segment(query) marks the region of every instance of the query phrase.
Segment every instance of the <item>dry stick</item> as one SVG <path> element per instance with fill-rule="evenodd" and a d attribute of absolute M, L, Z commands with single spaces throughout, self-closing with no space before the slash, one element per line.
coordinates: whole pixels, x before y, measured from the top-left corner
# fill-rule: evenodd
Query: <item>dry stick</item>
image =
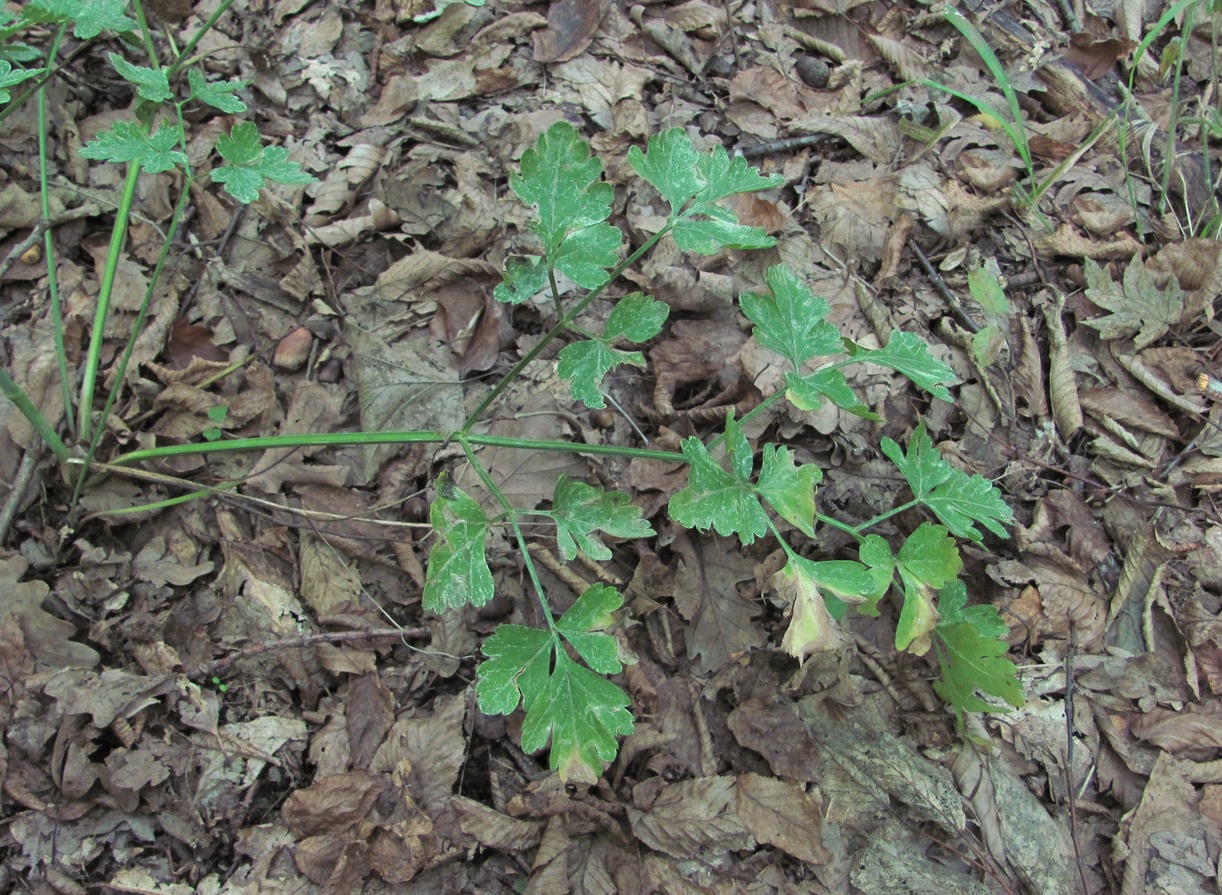
<path fill-rule="evenodd" d="M 736 154 L 746 158 L 768 155 L 812 146 L 829 139 L 831 135 L 823 133 L 813 134 L 781 139 L 762 144 L 738 149 Z"/>
<path fill-rule="evenodd" d="M 0 279 L 12 267 L 20 256 L 33 247 L 42 237 L 50 222 L 45 220 L 40 220 L 34 226 L 29 235 L 13 248 L 0 264 Z"/>
<path fill-rule="evenodd" d="M 914 241 L 911 245 L 927 277 L 947 303 L 954 317 L 966 328 L 973 333 L 979 333 L 981 328 L 968 314 L 929 259 Z"/>
<path fill-rule="evenodd" d="M 0 511 L 0 544 L 4 543 L 17 512 L 37 466 L 38 456 L 41 452 L 41 446 L 35 446 L 25 452 L 12 484 L 8 497 Z"/>
<path fill-rule="evenodd" d="M 431 630 L 426 626 L 411 628 L 391 628 L 318 633 L 280 640 L 267 641 L 248 646 L 222 659 L 197 667 L 186 674 L 190 678 L 206 678 L 217 675 L 242 660 L 285 649 L 300 648 L 319 643 L 337 643 L 382 638 L 419 639 L 429 636 Z"/>
<path fill-rule="evenodd" d="M 1074 688 L 1074 656 L 1076 649 L 1076 621 L 1069 616 L 1069 640 L 1064 665 L 1066 679 L 1065 692 L 1065 709 L 1067 742 L 1065 774 L 1070 813 L 1070 825 L 1071 839 L 1079 876 L 1082 886 L 1083 895 L 1090 895 L 1090 890 L 1085 875 L 1079 841 L 1076 808 L 1075 782 L 1073 777 L 1074 731 L 1074 710 L 1073 706 Z"/>

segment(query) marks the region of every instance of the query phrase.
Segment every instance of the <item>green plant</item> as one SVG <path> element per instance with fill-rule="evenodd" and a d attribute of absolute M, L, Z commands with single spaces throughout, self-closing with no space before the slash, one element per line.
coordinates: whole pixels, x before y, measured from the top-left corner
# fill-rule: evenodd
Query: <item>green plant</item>
<path fill-rule="evenodd" d="M 771 585 L 791 602 L 791 620 L 781 646 L 800 660 L 844 642 L 838 624 L 851 607 L 872 616 L 890 592 L 900 604 L 895 646 L 920 655 L 934 648 L 942 670 L 937 690 L 957 712 L 997 710 L 981 693 L 1017 705 L 1022 696 L 1014 667 L 1005 657 L 1004 626 L 991 606 L 966 607 L 958 541 L 983 542 L 984 530 L 1002 538 L 1013 516 L 990 481 L 958 471 L 941 457 L 922 424 L 904 447 L 887 438 L 880 445 L 911 489 L 911 499 L 865 522 L 852 523 L 818 512 L 816 493 L 823 474 L 782 443 L 752 447 L 743 424 L 784 400 L 806 411 L 826 401 L 865 418 L 878 419 L 851 389 L 843 370 L 856 363 L 894 369 L 937 400 L 949 401 L 953 372 L 914 334 L 896 332 L 882 348 L 866 348 L 845 338 L 827 319 L 828 309 L 786 266 L 774 266 L 766 274 L 767 291 L 740 296 L 740 306 L 760 344 L 788 363 L 785 385 L 710 440 L 687 436 L 679 452 L 491 436 L 476 430 L 508 387 L 557 339 L 567 339 L 556 360 L 575 400 L 595 409 L 605 406 L 604 379 L 616 366 L 646 364 L 636 346 L 660 334 L 670 309 L 664 303 L 636 291 L 617 299 L 597 333 L 581 317 L 627 269 L 667 237 L 684 251 L 709 254 L 728 249 L 766 249 L 775 240 L 740 221 L 720 200 L 780 185 L 719 148 L 704 153 L 678 128 L 653 136 L 645 151 L 630 149 L 628 163 L 671 207 L 663 227 L 624 257 L 623 234 L 609 222 L 614 189 L 602 179 L 602 166 L 572 126 L 559 122 L 541 136 L 509 183 L 515 194 L 534 209 L 535 252 L 511 258 L 495 298 L 518 305 L 545 291 L 557 316 L 553 325 L 473 410 L 458 431 L 369 432 L 210 440 L 138 450 L 113 458 L 106 471 L 176 456 L 335 444 L 456 443 L 487 494 L 484 503 L 442 474 L 429 515 L 435 534 L 422 601 L 426 610 L 438 613 L 489 602 L 496 586 L 485 552 L 492 526 L 504 526 L 516 544 L 546 627 L 501 625 L 486 642 L 475 693 L 484 712 L 509 713 L 523 706 L 522 747 L 530 751 L 550 746 L 550 764 L 569 780 L 594 781 L 633 725 L 628 696 L 611 678 L 632 658 L 611 631 L 624 598 L 609 585 L 593 585 L 557 617 L 545 592 L 523 524 L 541 518 L 553 525 L 560 558 L 606 560 L 613 555 L 604 538 L 641 538 L 655 533 L 628 495 L 559 476 L 548 507 L 514 506 L 478 455 L 479 446 L 646 458 L 689 467 L 689 483 L 670 499 L 669 515 L 679 525 L 736 537 L 745 547 L 760 538 L 773 538 L 787 559 Z M 172 99 L 183 53 L 161 78 L 156 63 L 146 68 L 111 62 L 148 102 L 134 122 L 123 122 L 89 145 L 92 158 L 128 164 L 128 178 L 112 244 L 112 256 L 121 249 L 134 181 L 143 172 L 185 165 L 182 120 L 157 123 L 157 109 L 182 110 Z M 212 177 L 241 202 L 255 195 L 266 178 L 300 182 L 306 178 L 277 151 L 262 148 L 253 127 L 240 123 L 216 147 L 225 163 Z M 99 354 L 91 344 L 83 377 L 76 436 L 89 446 L 83 457 L 74 456 L 10 378 L 0 382 L 83 484 L 99 440 L 91 425 Z M 857 542 L 856 558 L 816 561 L 803 555 L 822 527 L 837 528 Z M 894 547 L 875 529 L 907 509 L 933 514 Z M 238 102 L 233 81 L 214 87 L 191 79 L 188 97 L 213 104 Z M 182 482 L 190 492 L 177 501 L 233 488 L 232 481 L 210 488 Z M 570 279 L 582 291 L 564 298 L 559 277 Z"/>

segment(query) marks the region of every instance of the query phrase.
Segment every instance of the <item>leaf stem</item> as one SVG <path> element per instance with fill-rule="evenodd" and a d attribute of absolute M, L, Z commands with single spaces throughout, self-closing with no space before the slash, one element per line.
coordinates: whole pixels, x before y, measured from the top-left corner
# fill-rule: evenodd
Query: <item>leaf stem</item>
<path fill-rule="evenodd" d="M 469 463 L 488 490 L 503 508 L 518 545 L 523 564 L 535 590 L 555 648 L 561 648 L 554 618 L 547 601 L 544 590 L 531 556 L 528 545 L 517 519 L 518 511 L 508 500 L 479 461 L 467 438 L 460 435 L 458 440 Z"/>
<path fill-rule="evenodd" d="M 902 505 L 892 508 L 892 509 L 854 527 L 848 528 L 844 530 L 859 534 L 869 528 L 891 517 L 899 514 L 907 510 L 921 505 L 922 501 L 918 499 L 914 499 Z"/>
<path fill-rule="evenodd" d="M 129 452 L 111 460 L 111 465 L 122 466 L 171 457 L 283 448 L 386 444 L 441 444 L 453 439 L 456 435 L 435 431 L 393 431 L 361 433 L 314 433 L 248 438 L 214 442 L 172 445 Z M 460 438 L 472 444 L 525 450 L 593 454 L 655 460 L 685 465 L 688 461 L 683 453 L 608 445 L 586 444 L 564 441 L 519 439 L 492 435 L 464 435 L 459 433 Z"/>

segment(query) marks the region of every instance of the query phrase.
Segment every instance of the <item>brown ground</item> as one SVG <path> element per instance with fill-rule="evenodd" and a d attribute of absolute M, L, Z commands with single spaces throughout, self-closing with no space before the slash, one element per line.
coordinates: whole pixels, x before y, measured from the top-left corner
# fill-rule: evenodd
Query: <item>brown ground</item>
<path fill-rule="evenodd" d="M 644 369 L 622 368 L 609 382 L 625 413 L 596 418 L 571 400 L 543 361 L 497 411 L 498 433 L 636 445 L 704 433 L 771 374 L 731 300 L 782 260 L 828 301 L 845 334 L 868 343 L 898 327 L 921 334 L 960 374 L 955 406 L 934 404 L 874 369 L 854 381 L 883 424 L 830 411 L 765 419 L 767 434 L 827 469 L 821 511 L 854 522 L 889 508 L 899 485 L 876 447 L 884 434 L 904 442 L 921 418 L 956 465 L 995 480 L 1018 515 L 1013 536 L 966 552 L 969 592 L 1002 610 L 1028 701 L 1021 710 L 971 721 L 967 745 L 930 688 L 930 662 L 893 651 L 893 618 L 854 620 L 854 649 L 798 664 L 778 650 L 787 615 L 767 587 L 775 544 L 742 550 L 670 527 L 663 504 L 684 480 L 675 470 L 554 455 L 485 457 L 522 506 L 549 495 L 557 473 L 597 477 L 635 496 L 661 536 L 618 547 L 606 567 L 550 571 L 553 591 L 605 578 L 626 585 L 626 641 L 641 659 L 624 674 L 638 726 L 596 787 L 567 787 L 517 746 L 521 719 L 481 716 L 471 686 L 481 643 L 500 620 L 533 621 L 519 560 L 501 540 L 490 543 L 501 598 L 483 609 L 435 619 L 419 608 L 432 481 L 460 460 L 452 450 L 343 448 L 183 461 L 154 479 L 119 473 L 93 479 L 78 501 L 6 403 L 0 405 L 0 496 L 17 512 L 0 548 L 1 890 L 19 892 L 929 893 L 1217 892 L 1222 838 L 1222 543 L 1217 300 L 1222 282 L 1211 160 L 1200 121 L 1216 93 L 1212 22 L 1199 4 L 1179 80 L 1159 67 L 1173 24 L 1136 67 L 1130 125 L 1089 140 L 1128 87 L 1133 48 L 1165 8 L 1097 7 L 1073 42 L 1053 5 L 1007 6 L 979 24 L 1019 92 L 1042 193 L 1037 212 L 1018 200 L 1031 187 L 1011 140 L 966 102 L 905 81 L 929 78 L 1007 109 L 992 74 L 944 19 L 920 5 L 827 0 L 696 0 L 649 3 L 495 0 L 413 25 L 423 0 L 238 2 L 201 47 L 209 75 L 251 79 L 244 95 L 263 134 L 321 179 L 310 188 L 275 187 L 245 210 L 201 177 L 98 457 L 201 436 L 223 400 L 226 436 L 450 427 L 546 326 L 546 308 L 500 306 L 490 294 L 529 217 L 506 187 L 521 154 L 550 123 L 568 119 L 590 140 L 617 192 L 612 220 L 638 245 L 660 211 L 624 160 L 628 148 L 675 124 L 785 177 L 786 187 L 739 202 L 738 214 L 778 237 L 773 251 L 694 258 L 662 245 L 632 276 L 674 310 Z M 123 169 L 81 159 L 78 149 L 130 106 L 131 91 L 103 61 L 119 42 L 101 38 L 51 84 L 55 230 L 71 360 L 79 363 Z M 30 256 L 4 271 L 0 299 L 6 367 L 54 418 L 59 389 L 51 359 L 45 261 Z M 106 366 L 129 332 L 181 180 L 148 176 L 138 196 Z M 38 221 L 36 121 L 32 104 L 4 124 L 0 258 Z M 1006 277 L 1006 304 L 990 308 L 972 298 L 966 273 L 982 265 Z M 182 483 L 243 482 L 236 489 L 166 508 L 114 514 L 185 493 Z M 217 113 L 187 122 L 203 157 L 229 121 Z M 164 10 L 179 46 L 213 6 Z M 845 545 L 830 534 L 815 550 L 830 559 Z"/>

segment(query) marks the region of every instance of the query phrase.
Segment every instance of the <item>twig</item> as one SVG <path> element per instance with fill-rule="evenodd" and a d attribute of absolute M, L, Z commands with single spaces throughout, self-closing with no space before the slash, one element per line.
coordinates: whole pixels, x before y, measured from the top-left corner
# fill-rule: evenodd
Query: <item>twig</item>
<path fill-rule="evenodd" d="M 1066 681 L 1065 690 L 1065 709 L 1067 741 L 1065 775 L 1070 816 L 1070 826 L 1071 840 L 1083 894 L 1090 895 L 1090 890 L 1085 875 L 1079 841 L 1076 808 L 1075 782 L 1073 777 L 1074 733 L 1074 714 L 1073 701 L 1075 684 L 1074 677 L 1074 655 L 1077 648 L 1075 619 L 1069 617 L 1069 640 L 1064 663 Z"/>
<path fill-rule="evenodd" d="M 4 276 L 22 254 L 34 246 L 42 237 L 49 224 L 47 220 L 39 220 L 32 229 L 29 235 L 13 248 L 0 264 L 0 279 Z"/>
<path fill-rule="evenodd" d="M 738 149 L 737 154 L 745 158 L 750 158 L 784 152 L 815 145 L 827 139 L 832 135 L 819 133 L 776 140 L 753 146 Z"/>
<path fill-rule="evenodd" d="M 947 303 L 954 317 L 966 328 L 973 333 L 979 333 L 981 328 L 967 313 L 957 297 L 950 289 L 929 259 L 915 242 L 911 245 L 927 277 Z"/>
<path fill-rule="evenodd" d="M 0 544 L 4 544 L 23 497 L 37 467 L 38 455 L 41 451 L 36 447 L 25 452 L 13 481 L 8 497 L 0 511 Z"/>
<path fill-rule="evenodd" d="M 268 653 L 287 649 L 302 648 L 319 643 L 338 643 L 382 638 L 419 639 L 429 636 L 431 630 L 426 626 L 411 628 L 392 628 L 318 633 L 280 640 L 274 640 L 250 645 L 224 658 L 197 667 L 188 672 L 188 678 L 208 678 L 219 674 L 238 662 Z"/>

